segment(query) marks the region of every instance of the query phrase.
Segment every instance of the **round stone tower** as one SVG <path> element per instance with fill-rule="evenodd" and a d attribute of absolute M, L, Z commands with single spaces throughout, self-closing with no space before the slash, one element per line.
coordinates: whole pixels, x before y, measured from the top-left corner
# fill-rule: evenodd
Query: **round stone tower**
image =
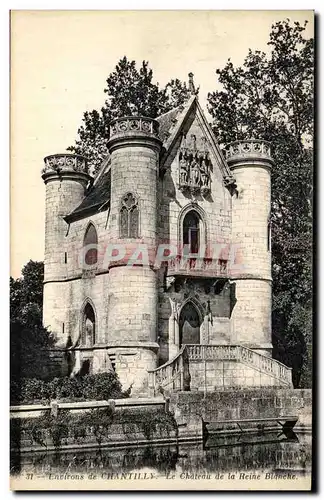
<path fill-rule="evenodd" d="M 56 335 L 58 346 L 66 344 L 66 337 L 63 333 L 67 326 L 68 301 L 66 284 L 64 280 L 67 278 L 68 260 L 77 257 L 69 255 L 66 240 L 68 226 L 63 217 L 79 205 L 84 197 L 86 186 L 91 178 L 88 173 L 87 161 L 83 156 L 65 153 L 48 156 L 44 158 L 45 165 L 42 171 L 42 177 L 45 183 L 46 189 L 45 214 L 45 247 L 44 270 L 44 294 L 43 323 Z"/>
<path fill-rule="evenodd" d="M 231 319 L 232 335 L 233 341 L 271 357 L 272 350 L 271 335 L 271 292 L 272 287 L 271 272 L 271 248 L 270 221 L 271 199 L 271 169 L 272 161 L 269 144 L 265 141 L 255 140 L 230 143 L 227 150 L 227 162 L 236 180 L 237 190 L 233 197 L 232 212 L 232 236 L 233 250 L 236 254 L 235 263 L 231 271 L 231 276 L 234 282 L 235 294 Z"/>
<path fill-rule="evenodd" d="M 159 154 L 162 144 L 158 136 L 158 122 L 150 118 L 138 117 L 125 117 L 113 121 L 110 126 L 110 137 L 108 146 L 111 157 L 111 186 L 110 225 L 109 240 L 119 245 L 126 258 L 109 263 L 109 284 L 110 294 L 108 314 L 108 337 L 109 353 L 114 361 L 116 370 L 124 387 L 132 385 L 132 394 L 139 394 L 147 392 L 147 370 L 156 367 L 158 346 L 157 341 L 157 309 L 158 293 L 156 272 L 153 267 L 157 241 L 157 185 L 159 169 Z"/>

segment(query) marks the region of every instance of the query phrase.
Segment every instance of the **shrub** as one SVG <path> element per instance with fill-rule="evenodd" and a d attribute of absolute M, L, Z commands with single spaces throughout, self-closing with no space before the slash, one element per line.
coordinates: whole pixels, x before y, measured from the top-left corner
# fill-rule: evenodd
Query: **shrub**
<path fill-rule="evenodd" d="M 49 401 L 54 399 L 71 401 L 102 400 L 114 399 L 126 397 L 129 395 L 122 392 L 121 385 L 116 373 L 114 372 L 110 372 L 93 375 L 88 375 L 72 378 L 64 377 L 58 378 L 48 381 L 32 378 L 21 379 L 19 382 L 12 381 L 10 390 L 11 404 L 49 403 Z"/>
<path fill-rule="evenodd" d="M 66 439 L 69 437 L 70 415 L 69 410 L 60 410 L 56 416 L 51 415 L 50 411 L 44 412 L 43 423 L 43 428 L 49 429 L 49 433 L 55 448 L 58 449 L 60 448 L 62 443 L 62 439 Z"/>

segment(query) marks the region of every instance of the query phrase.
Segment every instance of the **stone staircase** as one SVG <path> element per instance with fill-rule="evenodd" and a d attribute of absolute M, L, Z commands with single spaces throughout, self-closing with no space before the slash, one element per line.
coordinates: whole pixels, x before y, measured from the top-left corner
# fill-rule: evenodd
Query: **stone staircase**
<path fill-rule="evenodd" d="M 292 387 L 292 370 L 278 361 L 240 345 L 184 345 L 176 356 L 163 365 L 153 370 L 149 370 L 149 392 L 152 397 L 165 392 L 169 392 L 189 390 L 201 390 L 208 392 L 225 389 L 244 387 Z"/>

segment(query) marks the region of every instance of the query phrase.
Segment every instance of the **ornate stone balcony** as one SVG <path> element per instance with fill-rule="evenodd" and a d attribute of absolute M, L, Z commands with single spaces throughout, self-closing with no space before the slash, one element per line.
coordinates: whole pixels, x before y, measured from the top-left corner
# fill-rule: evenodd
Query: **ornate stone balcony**
<path fill-rule="evenodd" d="M 193 258 L 185 259 L 179 255 L 168 262 L 167 276 L 178 276 L 216 278 L 228 278 L 228 268 L 227 261 L 218 259 L 206 258 Z"/>
<path fill-rule="evenodd" d="M 154 119 L 136 116 L 132 116 L 130 117 L 124 117 L 113 120 L 110 125 L 110 140 L 117 137 L 122 137 L 125 135 L 138 135 L 153 136 L 157 137 L 159 129 L 159 123 Z"/>
<path fill-rule="evenodd" d="M 229 165 L 238 162 L 242 162 L 242 160 L 253 160 L 260 159 L 264 161 L 272 162 L 271 151 L 270 143 L 266 141 L 262 140 L 247 140 L 243 141 L 236 141 L 231 143 L 227 145 L 226 150 L 226 158 Z"/>
<path fill-rule="evenodd" d="M 88 174 L 88 159 L 80 155 L 64 153 L 62 154 L 56 154 L 48 156 L 44 158 L 44 167 L 42 170 L 42 175 L 47 174 L 69 172 L 76 172 L 81 173 Z"/>

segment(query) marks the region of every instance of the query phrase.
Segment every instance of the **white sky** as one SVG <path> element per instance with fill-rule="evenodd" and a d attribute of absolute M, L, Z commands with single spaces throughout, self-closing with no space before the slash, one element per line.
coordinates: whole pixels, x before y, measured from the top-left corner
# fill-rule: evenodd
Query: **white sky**
<path fill-rule="evenodd" d="M 196 85 L 200 85 L 200 100 L 205 110 L 207 93 L 217 88 L 215 69 L 224 66 L 229 56 L 235 64 L 241 64 L 249 48 L 267 51 L 267 43 L 272 23 L 288 17 L 292 20 L 309 20 L 307 36 L 313 36 L 313 11 L 308 11 L 77 11 L 16 11 L 12 13 L 11 44 L 11 275 L 18 277 L 22 266 L 30 259 L 44 260 L 44 211 L 45 189 L 41 176 L 44 156 L 65 151 L 74 141 L 85 110 L 99 109 L 103 104 L 106 96 L 103 91 L 106 78 L 123 55 L 140 62 L 148 59 L 156 81 L 163 85 L 172 78 L 187 80 L 189 71 L 193 71 Z"/>

